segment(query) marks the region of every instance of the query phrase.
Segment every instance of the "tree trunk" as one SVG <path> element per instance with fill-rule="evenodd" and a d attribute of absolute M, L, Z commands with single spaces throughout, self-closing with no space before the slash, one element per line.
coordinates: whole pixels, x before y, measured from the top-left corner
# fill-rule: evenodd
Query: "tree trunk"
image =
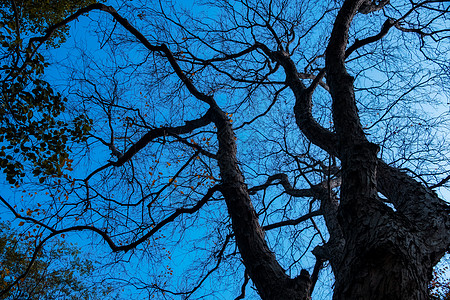
<path fill-rule="evenodd" d="M 434 263 L 430 258 L 430 249 L 422 239 L 417 227 L 401 213 L 396 212 L 389 207 L 378 197 L 377 184 L 377 178 L 378 160 L 376 156 L 377 146 L 367 142 L 343 150 L 342 169 L 341 201 L 338 211 L 338 219 L 342 229 L 345 242 L 341 261 L 333 263 L 336 280 L 334 299 L 427 299 L 427 285 L 431 277 L 432 268 Z"/>

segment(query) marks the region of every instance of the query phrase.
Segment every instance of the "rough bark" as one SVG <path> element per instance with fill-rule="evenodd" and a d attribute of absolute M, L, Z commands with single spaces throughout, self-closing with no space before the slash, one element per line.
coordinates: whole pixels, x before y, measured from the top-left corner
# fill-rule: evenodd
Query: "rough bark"
<path fill-rule="evenodd" d="M 343 251 L 343 258 L 337 265 L 334 271 L 336 278 L 336 284 L 334 299 L 427 299 L 427 284 L 430 279 L 432 265 L 428 259 L 423 240 L 409 220 L 402 215 L 395 212 L 385 205 L 377 198 L 376 180 L 377 160 L 373 148 L 368 144 L 349 151 L 351 157 L 342 159 L 343 177 L 343 183 L 341 189 L 341 202 L 339 208 L 338 216 L 344 236 L 345 244 Z"/>

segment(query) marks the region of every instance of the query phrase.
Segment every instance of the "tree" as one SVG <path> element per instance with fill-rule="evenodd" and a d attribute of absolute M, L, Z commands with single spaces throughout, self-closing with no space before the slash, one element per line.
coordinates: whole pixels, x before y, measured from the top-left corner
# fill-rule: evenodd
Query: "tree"
<path fill-rule="evenodd" d="M 24 216 L 6 198 L 1 200 L 17 218 L 40 225 L 47 235 L 45 240 L 74 231 L 94 232 L 115 252 L 128 252 L 136 260 L 138 253 L 147 254 L 149 276 L 138 282 L 131 278 L 130 283 L 152 294 L 201 298 L 220 291 L 219 281 L 240 300 L 250 291 L 246 288 L 250 279 L 261 299 L 309 299 L 320 281 L 321 270 L 329 265 L 334 276 L 333 299 L 427 299 L 433 268 L 449 249 L 450 241 L 449 205 L 438 193 L 449 187 L 448 114 L 441 112 L 448 94 L 448 5 L 441 1 L 399 2 L 360 0 L 311 2 L 307 1 L 223 1 L 205 2 L 206 15 L 197 10 L 190 12 L 161 0 L 157 8 L 150 4 L 125 2 L 109 6 L 97 3 L 85 7 L 59 24 L 64 25 L 85 13 L 98 12 L 89 25 L 100 41 L 95 49 L 102 49 L 103 55 L 80 47 L 71 50 L 71 55 L 78 52 L 77 63 L 65 65 L 69 72 L 64 90 L 73 101 L 71 112 L 93 120 L 90 136 L 83 145 L 73 147 L 67 171 L 73 171 L 69 176 L 44 179 L 36 192 L 49 202 L 44 216 L 35 216 L 31 200 L 20 205 L 31 214 Z M 236 269 L 242 273 L 241 288 L 237 285 Z M 180 280 L 168 280 L 176 274 Z"/>
<path fill-rule="evenodd" d="M 70 246 L 64 241 L 57 241 L 49 250 L 38 252 L 38 257 L 25 278 L 7 294 L 0 299 L 96 299 L 108 297 L 113 289 L 111 285 L 97 285 L 92 287 L 90 282 L 86 281 L 85 278 L 92 278 L 94 271 L 94 267 L 91 261 L 80 257 L 80 252 L 74 246 Z M 34 249 L 33 244 L 27 242 L 33 240 L 33 232 L 30 231 L 25 234 L 20 234 L 10 231 L 10 224 L 2 223 L 0 237 L 0 286 L 3 289 L 24 272 L 28 266 L 29 258 L 28 252 Z"/>

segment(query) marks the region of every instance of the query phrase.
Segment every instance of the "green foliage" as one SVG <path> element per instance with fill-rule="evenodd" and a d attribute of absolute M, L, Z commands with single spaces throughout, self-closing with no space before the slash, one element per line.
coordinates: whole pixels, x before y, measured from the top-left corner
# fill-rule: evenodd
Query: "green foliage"
<path fill-rule="evenodd" d="M 54 93 L 49 84 L 41 79 L 31 79 L 27 86 L 19 83 L 23 76 L 19 76 L 15 82 L 3 82 L 0 111 L 0 167 L 6 174 L 9 183 L 18 185 L 18 178 L 23 177 L 24 163 L 30 162 L 33 175 L 42 177 L 52 175 L 61 176 L 63 167 L 69 156 L 68 140 L 82 141 L 90 129 L 90 121 L 82 116 L 78 117 L 72 122 L 68 123 L 59 118 L 60 114 L 64 112 L 66 99 L 58 93 Z"/>
<path fill-rule="evenodd" d="M 0 166 L 10 184 L 17 185 L 28 170 L 42 182 L 49 176 L 62 176 L 62 169 L 69 157 L 69 141 L 78 142 L 85 140 L 92 121 L 83 116 L 79 116 L 69 123 L 63 119 L 67 100 L 59 93 L 54 91 L 49 83 L 43 80 L 43 73 L 47 64 L 40 53 L 36 53 L 31 57 L 32 48 L 28 48 L 23 45 L 23 39 L 38 34 L 43 34 L 48 26 L 58 22 L 81 7 L 95 2 L 91 0 L 69 1 L 20 1 L 0 0 L 0 15 L 3 21 L 0 25 L 0 83 L 1 87 L 0 102 Z M 47 44 L 54 47 L 65 40 L 68 28 L 59 28 Z"/>
<path fill-rule="evenodd" d="M 47 299 L 104 299 L 110 297 L 114 299 L 118 296 L 113 294 L 113 287 L 109 285 L 99 284 L 94 286 L 92 280 L 94 269 L 92 262 L 88 259 L 82 258 L 80 252 L 74 247 L 68 246 L 66 242 L 60 241 L 54 243 L 50 249 L 40 252 L 37 259 L 33 265 L 28 276 L 10 291 L 9 294 L 0 299 L 28 299 L 32 300 Z M 11 231 L 8 224 L 0 224 L 0 290 L 2 290 L 24 272 L 28 265 L 34 245 L 34 238 L 31 232 L 25 235 L 18 235 Z"/>
<path fill-rule="evenodd" d="M 3 21 L 11 30 L 16 31 L 18 28 L 20 32 L 35 35 L 44 35 L 46 29 L 50 26 L 59 22 L 69 15 L 73 13 L 80 8 L 96 2 L 95 0 L 73 0 L 69 1 L 51 0 L 23 0 L 19 1 L 11 0 L 0 0 L 0 15 Z M 48 42 L 49 45 L 54 47 L 65 41 L 68 31 L 68 25 L 60 28 L 56 31 Z"/>

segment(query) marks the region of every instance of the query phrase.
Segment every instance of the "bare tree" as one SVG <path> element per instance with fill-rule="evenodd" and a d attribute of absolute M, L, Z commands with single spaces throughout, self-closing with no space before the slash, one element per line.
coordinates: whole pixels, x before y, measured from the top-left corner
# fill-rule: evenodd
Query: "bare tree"
<path fill-rule="evenodd" d="M 53 30 L 89 13 L 91 34 L 99 39 L 92 52 L 82 46 L 70 50 L 75 62 L 67 65 L 69 85 L 63 87 L 71 100 L 74 115 L 85 115 L 94 122 L 86 143 L 72 145 L 72 157 L 65 162 L 66 174 L 48 178 L 39 186 L 41 198 L 48 204 L 44 215 L 21 215 L 5 197 L 1 200 L 17 217 L 37 225 L 44 234 L 37 248 L 54 236 L 74 231 L 94 232 L 116 253 L 146 254 L 149 277 L 134 284 L 159 297 L 209 298 L 212 293 L 245 298 L 250 280 L 261 299 L 310 299 L 325 267 L 330 266 L 335 280 L 332 299 L 426 299 L 433 268 L 450 248 L 449 205 L 438 193 L 449 188 L 448 114 L 442 110 L 448 98 L 449 8 L 445 1 L 399 2 L 361 0 L 331 1 L 220 1 L 207 1 L 191 12 L 170 3 L 140 3 L 91 4 L 48 30 L 48 34 L 29 43 L 46 40 Z"/>

